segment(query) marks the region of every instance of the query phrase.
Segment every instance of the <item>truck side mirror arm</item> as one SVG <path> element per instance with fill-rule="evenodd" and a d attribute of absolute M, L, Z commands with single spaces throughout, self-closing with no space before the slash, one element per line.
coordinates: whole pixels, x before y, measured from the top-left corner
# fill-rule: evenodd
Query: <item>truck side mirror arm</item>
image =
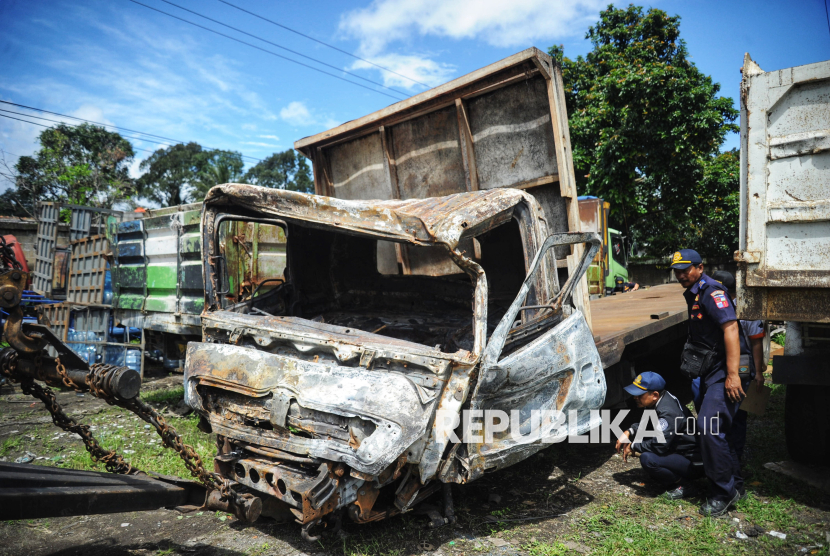
<path fill-rule="evenodd" d="M 486 367 L 497 362 L 513 323 L 520 311 L 533 282 L 533 278 L 538 269 L 544 256 L 548 250 L 556 246 L 583 243 L 590 245 L 584 250 L 579 264 L 549 306 L 554 311 L 561 310 L 564 304 L 570 302 L 576 285 L 586 272 L 601 244 L 600 236 L 596 232 L 555 233 L 547 237 L 535 256 L 525 279 L 515 299 L 495 329 L 486 346 L 482 356 L 482 367 Z"/>

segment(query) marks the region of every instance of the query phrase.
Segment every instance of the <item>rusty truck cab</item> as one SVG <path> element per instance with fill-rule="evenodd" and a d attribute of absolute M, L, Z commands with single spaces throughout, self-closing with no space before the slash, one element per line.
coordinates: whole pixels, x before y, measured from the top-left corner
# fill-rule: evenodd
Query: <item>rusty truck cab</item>
<path fill-rule="evenodd" d="M 215 469 L 225 477 L 266 495 L 265 513 L 291 515 L 306 527 L 345 513 L 357 522 L 372 521 L 405 511 L 448 482 L 464 483 L 521 460 L 545 446 L 532 432 L 518 439 L 502 430 L 486 441 L 456 442 L 438 431 L 436 415 L 488 409 L 515 411 L 523 431 L 530 428 L 530 412 L 546 408 L 581 412 L 573 431 L 593 427 L 587 410 L 601 407 L 605 391 L 604 375 L 589 328 L 571 300 L 574 285 L 584 273 L 600 240 L 593 234 L 548 234 L 540 207 L 531 195 L 511 189 L 464 193 L 437 198 L 403 201 L 350 201 L 236 184 L 216 186 L 206 197 L 201 221 L 205 286 L 202 342 L 189 344 L 185 377 L 186 399 L 220 440 Z M 259 276 L 246 295 L 230 294 L 222 240 L 234 221 L 281 226 L 287 239 L 286 266 L 279 276 Z M 554 250 L 575 243 L 589 243 L 578 269 L 564 286 L 557 282 Z"/>

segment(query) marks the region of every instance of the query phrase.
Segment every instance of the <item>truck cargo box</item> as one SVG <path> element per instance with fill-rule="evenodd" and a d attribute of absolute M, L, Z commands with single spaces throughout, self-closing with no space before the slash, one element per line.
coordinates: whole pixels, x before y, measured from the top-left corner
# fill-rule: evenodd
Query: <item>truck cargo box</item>
<path fill-rule="evenodd" d="M 740 318 L 825 323 L 830 322 L 830 61 L 765 72 L 746 54 L 741 89 L 741 212 L 739 250 L 734 254 L 738 264 L 738 309 Z"/>
<path fill-rule="evenodd" d="M 313 162 L 316 194 L 344 199 L 363 200 L 418 199 L 471 191 L 504 188 L 521 188 L 534 196 L 542 207 L 549 232 L 580 231 L 580 222 L 561 72 L 548 55 L 533 47 L 500 61 L 378 111 L 316 135 L 295 142 L 295 147 Z M 388 242 L 378 245 L 379 266 L 405 274 L 438 275 L 453 271 L 427 253 L 416 253 L 404 246 Z M 581 246 L 556 248 L 557 283 L 563 284 L 581 255 Z M 590 323 L 587 288 L 583 278 L 575 294 L 576 303 Z M 477 247 L 472 243 L 466 247 L 471 253 Z"/>

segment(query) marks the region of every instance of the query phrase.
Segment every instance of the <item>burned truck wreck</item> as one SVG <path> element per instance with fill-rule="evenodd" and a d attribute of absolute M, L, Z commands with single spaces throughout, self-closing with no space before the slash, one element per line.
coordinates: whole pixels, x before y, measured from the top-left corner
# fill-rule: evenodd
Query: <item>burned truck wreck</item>
<path fill-rule="evenodd" d="M 444 516 L 431 515 L 434 522 L 452 518 L 448 484 L 466 483 L 527 458 L 545 446 L 530 422 L 534 410 L 576 411 L 577 422 L 565 422 L 560 428 L 581 434 L 594 427 L 589 410 L 602 406 L 607 384 L 590 329 L 572 301 L 573 290 L 598 249 L 599 237 L 592 233 L 548 234 L 543 212 L 535 198 L 517 189 L 493 189 L 418 200 L 367 201 L 338 199 L 237 184 L 215 186 L 205 198 L 201 225 L 205 287 L 202 342 L 189 343 L 184 377 L 186 402 L 201 416 L 201 428 L 217 434 L 216 472 L 263 498 L 263 514 L 291 518 L 302 524 L 305 538 L 313 538 L 312 528 L 338 523 L 344 514 L 356 522 L 371 522 L 409 510 L 446 485 Z M 231 294 L 223 255 L 224 237 L 231 224 L 239 221 L 282 227 L 287 238 L 286 267 L 281 276 L 263 277 L 242 296 Z M 440 434 L 435 415 L 468 409 L 513 411 L 520 417 L 522 436 L 494 431 L 491 442 L 455 442 L 452 435 Z M 558 284 L 554 248 L 585 244 L 578 268 L 563 285 Z M 383 261 L 389 252 L 432 262 L 418 275 Z"/>

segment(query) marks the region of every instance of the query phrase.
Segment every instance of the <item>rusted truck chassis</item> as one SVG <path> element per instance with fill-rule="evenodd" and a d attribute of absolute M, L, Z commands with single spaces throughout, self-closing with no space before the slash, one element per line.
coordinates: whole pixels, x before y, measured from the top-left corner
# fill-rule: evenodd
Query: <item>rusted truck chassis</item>
<path fill-rule="evenodd" d="M 313 538 L 317 526 L 337 525 L 344 513 L 356 522 L 370 522 L 407 511 L 448 483 L 466 483 L 527 458 L 544 447 L 539 431 L 530 429 L 532 410 L 576 411 L 577 422 L 567 422 L 551 436 L 593 429 L 589 410 L 603 406 L 606 388 L 602 365 L 589 327 L 573 301 L 573 291 L 599 248 L 600 238 L 594 233 L 548 233 L 541 207 L 532 196 L 516 188 L 479 191 L 419 200 L 361 201 L 330 198 L 230 183 L 212 188 L 205 200 L 202 223 L 205 300 L 202 343 L 189 343 L 184 377 L 186 402 L 202 417 L 201 427 L 218 434 L 217 472 L 263 496 L 263 514 L 293 518 L 302 525 L 305 538 Z M 277 225 L 285 229 L 287 264 L 277 286 L 264 295 L 229 296 L 223 236 L 239 221 Z M 508 431 L 494 432 L 492 441 L 463 442 L 440 432 L 435 414 L 459 414 L 464 409 L 518 411 L 523 436 L 515 438 Z M 388 273 L 377 259 L 381 241 L 445 262 L 440 276 Z M 555 269 L 554 246 L 584 245 L 577 269 L 561 287 Z M 432 512 L 433 525 L 454 519 L 447 489 L 443 515 Z"/>

